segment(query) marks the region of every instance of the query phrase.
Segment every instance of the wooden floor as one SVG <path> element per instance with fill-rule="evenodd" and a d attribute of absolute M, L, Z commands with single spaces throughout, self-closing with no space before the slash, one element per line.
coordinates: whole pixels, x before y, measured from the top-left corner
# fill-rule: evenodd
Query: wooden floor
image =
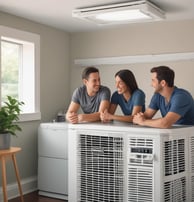
<path fill-rule="evenodd" d="M 51 198 L 43 196 L 39 196 L 37 191 L 35 192 L 34 192 L 24 195 L 24 202 L 67 202 L 67 200 L 63 200 L 59 199 Z M 9 202 L 20 202 L 20 197 L 17 197 L 17 198 L 9 200 Z"/>

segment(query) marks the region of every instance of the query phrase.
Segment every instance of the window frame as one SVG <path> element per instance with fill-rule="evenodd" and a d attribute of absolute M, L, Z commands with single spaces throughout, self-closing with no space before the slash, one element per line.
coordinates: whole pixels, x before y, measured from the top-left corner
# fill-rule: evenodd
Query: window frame
<path fill-rule="evenodd" d="M 33 43 L 34 45 L 34 112 L 30 113 L 21 113 L 20 116 L 20 120 L 18 121 L 28 121 L 39 120 L 41 119 L 40 104 L 40 35 L 24 31 L 0 25 L 0 39 L 2 39 L 2 37 L 8 38 L 12 38 L 12 39 L 21 41 Z M 1 68 L 1 66 L 0 66 L 0 70 Z M 1 47 L 0 50 L 1 52 Z M 1 56 L 0 59 L 1 60 Z M 0 64 L 1 65 L 1 62 L 0 63 Z"/>

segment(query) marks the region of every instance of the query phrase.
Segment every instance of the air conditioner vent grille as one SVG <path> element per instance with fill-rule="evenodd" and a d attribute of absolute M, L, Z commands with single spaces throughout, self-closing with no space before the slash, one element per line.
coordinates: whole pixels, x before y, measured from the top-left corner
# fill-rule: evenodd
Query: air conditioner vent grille
<path fill-rule="evenodd" d="M 153 148 L 153 140 L 152 139 L 140 138 L 130 138 L 130 144 L 129 142 L 130 147 L 148 147 L 149 149 L 149 147 Z"/>
<path fill-rule="evenodd" d="M 172 175 L 185 171 L 185 140 L 183 139 L 179 139 L 177 140 L 173 140 L 164 142 L 164 151 L 165 169 L 165 176 Z"/>
<path fill-rule="evenodd" d="M 141 202 L 152 202 L 153 200 L 152 195 L 153 197 L 153 191 L 152 193 L 153 188 L 152 179 L 153 178 L 152 169 L 141 168 L 137 168 L 133 167 L 135 168 L 129 168 L 128 171 L 128 202 L 132 202 L 136 201 Z"/>
<path fill-rule="evenodd" d="M 191 156 L 191 172 L 194 173 L 194 137 L 191 137 L 190 140 Z"/>
<path fill-rule="evenodd" d="M 164 185 L 164 202 L 170 202 L 168 201 L 177 202 L 186 202 L 186 178 L 184 177 L 171 181 L 165 182 Z"/>
<path fill-rule="evenodd" d="M 147 138 L 130 137 L 128 140 L 129 142 L 129 149 L 128 153 L 129 157 L 128 166 L 128 202 L 132 202 L 136 201 L 141 202 L 152 202 L 153 200 L 153 139 Z"/>
<path fill-rule="evenodd" d="M 192 195 L 191 193 L 192 201 L 194 201 L 194 176 L 192 176 L 191 178 L 191 182 L 192 188 L 191 186 L 191 191 Z"/>
<path fill-rule="evenodd" d="M 87 135 L 81 134 L 79 139 L 78 146 L 78 158 L 81 161 L 77 163 L 78 171 L 78 179 L 79 201 L 84 202 L 119 202 L 123 202 L 124 173 L 123 164 L 123 139 L 119 137 L 99 136 Z"/>
<path fill-rule="evenodd" d="M 192 137 L 194 136 L 190 137 L 189 144 L 190 142 L 190 164 L 191 176 L 190 181 L 191 179 L 191 191 L 192 195 L 191 193 L 192 201 L 194 201 L 194 175 L 193 177 L 194 171 L 194 137 Z"/>

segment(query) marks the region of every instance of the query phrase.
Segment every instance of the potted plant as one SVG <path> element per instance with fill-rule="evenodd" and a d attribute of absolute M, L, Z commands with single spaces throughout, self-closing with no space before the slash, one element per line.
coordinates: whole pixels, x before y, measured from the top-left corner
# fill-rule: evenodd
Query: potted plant
<path fill-rule="evenodd" d="M 7 101 L 3 103 L 5 104 L 0 108 L 0 149 L 9 149 L 10 147 L 10 142 L 11 138 L 10 135 L 12 135 L 16 136 L 16 131 L 21 131 L 21 127 L 16 123 L 19 119 L 19 117 L 21 110 L 20 106 L 24 104 L 23 102 L 20 102 L 16 99 L 10 96 L 7 96 Z"/>

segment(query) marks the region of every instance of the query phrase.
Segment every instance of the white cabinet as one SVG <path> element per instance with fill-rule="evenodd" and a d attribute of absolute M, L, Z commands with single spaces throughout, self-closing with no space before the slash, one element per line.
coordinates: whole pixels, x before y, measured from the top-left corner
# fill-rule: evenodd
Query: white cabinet
<path fill-rule="evenodd" d="M 38 132 L 38 184 L 39 194 L 56 198 L 67 199 L 68 191 L 68 153 L 67 155 L 68 150 L 67 146 L 68 130 L 68 124 L 64 122 L 65 123 L 44 123 L 40 124 Z"/>
<path fill-rule="evenodd" d="M 38 183 L 39 185 L 39 190 L 42 191 L 55 193 L 67 195 L 68 190 L 67 189 L 67 173 L 66 175 L 67 167 L 67 160 L 55 159 L 54 157 L 53 159 L 44 157 L 39 157 L 39 173 L 41 173 L 41 175 L 39 175 Z"/>

